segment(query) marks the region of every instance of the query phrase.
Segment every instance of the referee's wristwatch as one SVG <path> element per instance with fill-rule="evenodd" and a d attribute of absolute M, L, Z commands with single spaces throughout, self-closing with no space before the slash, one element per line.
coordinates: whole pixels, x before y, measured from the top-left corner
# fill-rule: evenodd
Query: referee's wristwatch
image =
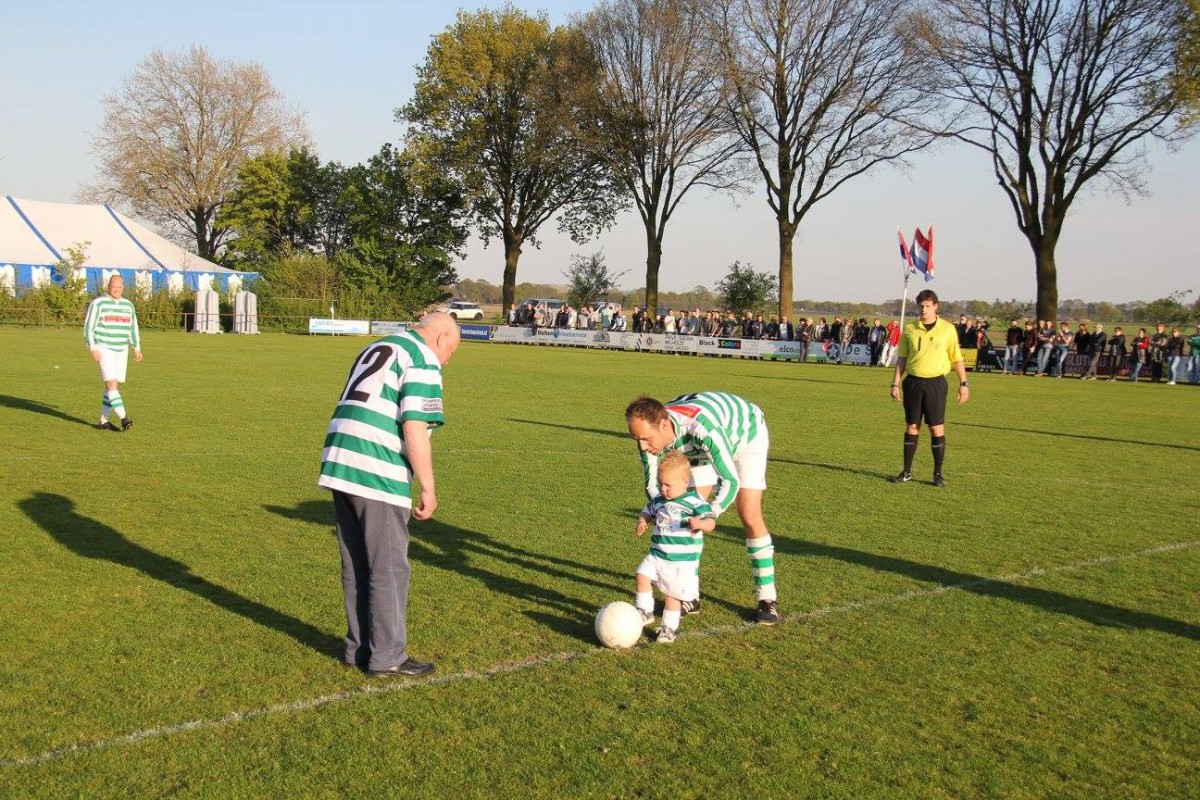
<path fill-rule="evenodd" d="M 965 381 L 960 381 L 960 388 L 969 388 L 969 386 L 968 381 L 964 380 Z"/>

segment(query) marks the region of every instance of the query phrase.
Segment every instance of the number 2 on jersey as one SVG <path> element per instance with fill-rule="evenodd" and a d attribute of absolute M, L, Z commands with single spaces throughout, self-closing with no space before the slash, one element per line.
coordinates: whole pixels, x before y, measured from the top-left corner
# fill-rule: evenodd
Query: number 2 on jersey
<path fill-rule="evenodd" d="M 387 362 L 391 353 L 391 348 L 385 345 L 381 345 L 366 351 L 357 363 L 352 371 L 342 398 L 343 401 L 350 400 L 361 402 L 367 402 L 370 397 L 369 393 L 358 388 L 365 380 L 380 370 Z"/>

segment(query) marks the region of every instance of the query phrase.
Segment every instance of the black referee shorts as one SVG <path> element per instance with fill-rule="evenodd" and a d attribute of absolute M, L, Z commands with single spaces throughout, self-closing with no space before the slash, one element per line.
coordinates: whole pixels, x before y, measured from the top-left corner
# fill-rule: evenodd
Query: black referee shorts
<path fill-rule="evenodd" d="M 948 390 L 948 386 L 945 376 L 927 378 L 905 375 L 902 385 L 906 424 L 920 426 L 924 417 L 924 423 L 931 426 L 944 424 Z"/>

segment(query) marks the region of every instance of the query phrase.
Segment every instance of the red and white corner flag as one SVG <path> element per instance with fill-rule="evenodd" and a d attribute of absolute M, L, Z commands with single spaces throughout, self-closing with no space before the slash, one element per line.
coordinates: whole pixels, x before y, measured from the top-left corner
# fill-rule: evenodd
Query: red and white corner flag
<path fill-rule="evenodd" d="M 917 227 L 913 237 L 913 245 L 911 251 L 911 258 L 916 270 L 923 273 L 926 282 L 933 280 L 935 271 L 933 255 L 933 228 L 931 225 L 927 236 Z"/>

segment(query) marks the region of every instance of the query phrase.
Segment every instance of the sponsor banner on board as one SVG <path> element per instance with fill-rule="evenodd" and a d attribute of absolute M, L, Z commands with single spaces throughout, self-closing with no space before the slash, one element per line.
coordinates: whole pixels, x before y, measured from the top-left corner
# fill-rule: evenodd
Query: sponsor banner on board
<path fill-rule="evenodd" d="M 491 339 L 492 326 L 477 324 L 461 324 L 460 327 L 461 338 L 465 340 L 486 341 Z"/>
<path fill-rule="evenodd" d="M 354 335 L 371 335 L 370 322 L 366 320 L 336 319 L 321 318 L 309 318 L 308 331 L 311 334 Z"/>
<path fill-rule="evenodd" d="M 404 322 L 372 320 L 370 326 L 370 331 L 372 335 L 384 336 L 393 335 L 405 332 L 410 328 L 409 324 Z"/>

